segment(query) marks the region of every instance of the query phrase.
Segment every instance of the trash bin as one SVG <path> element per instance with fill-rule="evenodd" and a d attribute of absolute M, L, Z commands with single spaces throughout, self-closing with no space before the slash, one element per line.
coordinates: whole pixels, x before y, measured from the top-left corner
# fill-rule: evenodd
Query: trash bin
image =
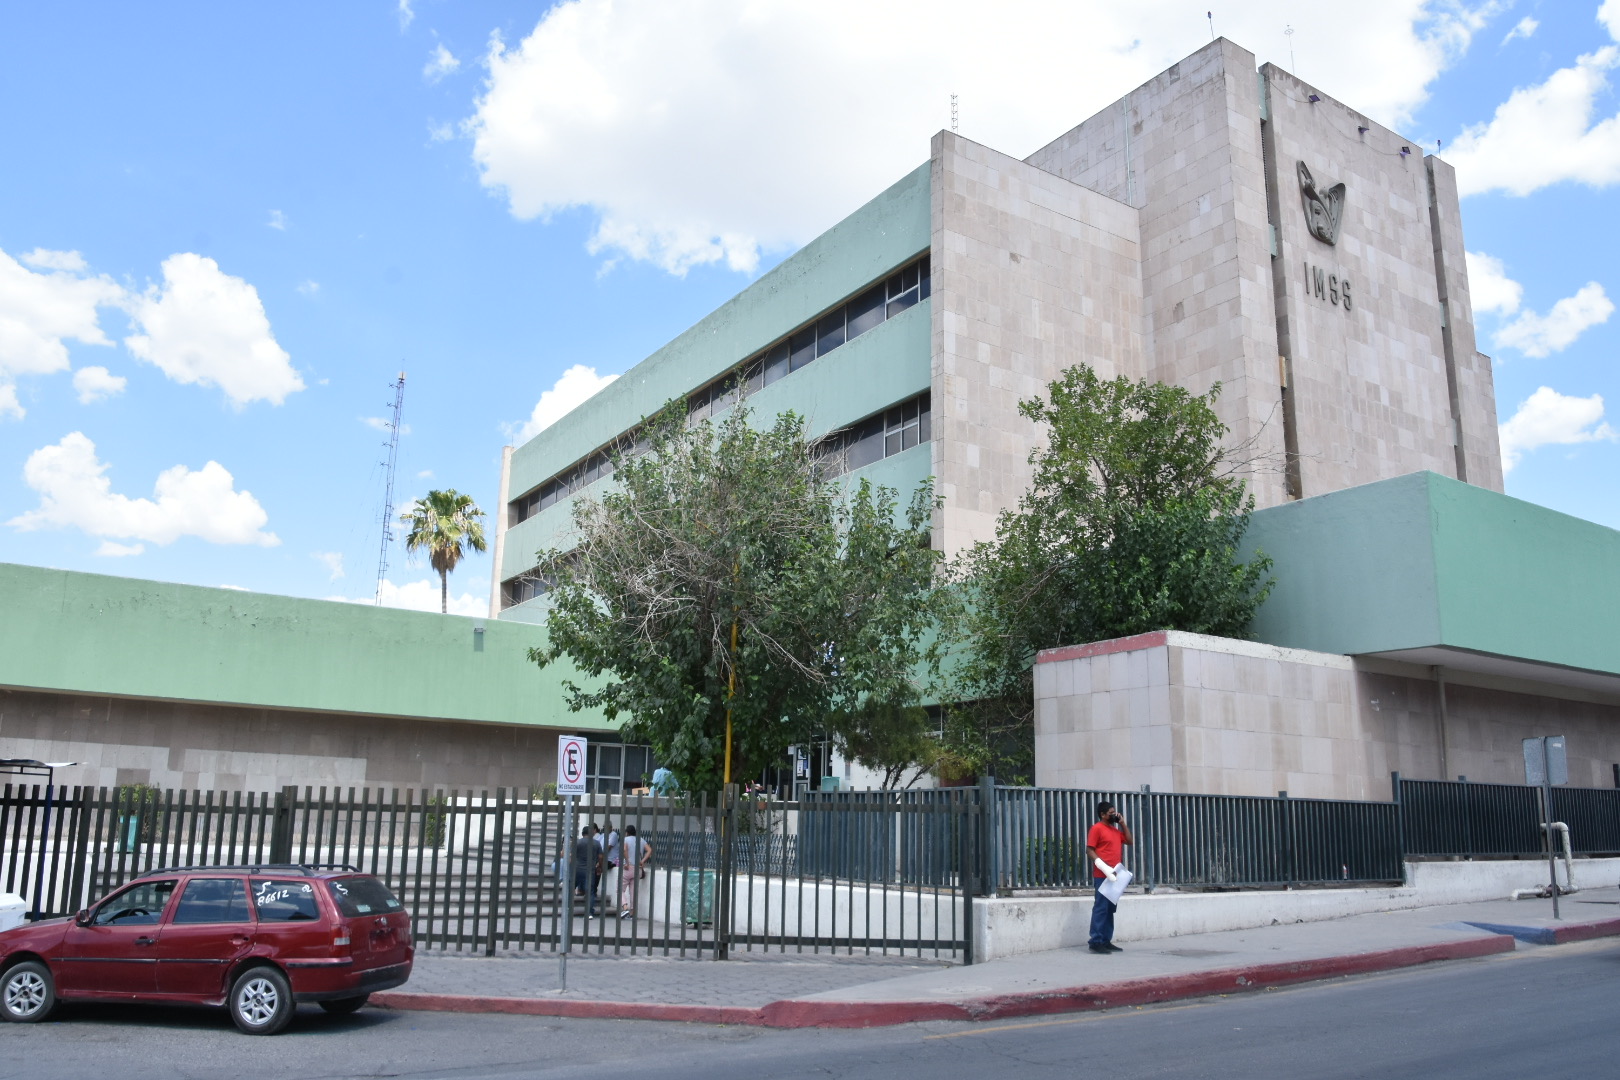
<path fill-rule="evenodd" d="M 683 872 L 683 882 L 682 919 L 688 925 L 710 925 L 714 920 L 716 908 L 717 871 L 688 869 Z"/>
<path fill-rule="evenodd" d="M 27 903 L 20 895 L 13 893 L 0 893 L 0 932 L 20 925 L 26 920 Z"/>

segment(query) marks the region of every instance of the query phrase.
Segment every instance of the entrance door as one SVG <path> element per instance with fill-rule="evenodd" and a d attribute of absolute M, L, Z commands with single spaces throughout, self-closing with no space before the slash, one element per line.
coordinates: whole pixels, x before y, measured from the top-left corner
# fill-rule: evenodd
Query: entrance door
<path fill-rule="evenodd" d="M 234 961 L 246 954 L 252 945 L 255 926 L 248 906 L 246 886 L 243 878 L 193 878 L 187 882 L 170 916 L 162 926 L 155 947 L 157 991 L 161 995 L 188 999 L 201 1003 L 222 1002 L 226 993 L 225 979 Z"/>
<path fill-rule="evenodd" d="M 105 900 L 93 910 L 87 926 L 71 925 L 64 939 L 57 988 L 66 996 L 148 996 L 156 992 L 156 957 L 153 951 L 164 912 L 175 890 L 175 879 L 137 882 Z"/>

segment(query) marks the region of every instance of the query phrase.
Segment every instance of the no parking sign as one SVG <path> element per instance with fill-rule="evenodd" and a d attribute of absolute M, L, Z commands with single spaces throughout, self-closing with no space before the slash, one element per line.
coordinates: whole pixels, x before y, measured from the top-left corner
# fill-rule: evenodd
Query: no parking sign
<path fill-rule="evenodd" d="M 580 736 L 559 736 L 557 793 L 561 795 L 581 795 L 586 793 L 587 738 Z"/>

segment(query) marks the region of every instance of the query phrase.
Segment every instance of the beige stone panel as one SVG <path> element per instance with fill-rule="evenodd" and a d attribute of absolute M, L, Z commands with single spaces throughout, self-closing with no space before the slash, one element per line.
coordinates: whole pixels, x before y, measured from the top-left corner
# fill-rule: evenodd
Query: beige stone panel
<path fill-rule="evenodd" d="M 934 466 L 944 505 L 936 520 L 937 539 L 947 554 L 993 536 L 996 513 L 1014 507 L 1031 480 L 1027 457 L 1040 438 L 1037 427 L 1018 413 L 1019 401 L 1036 397 L 1066 368 L 1084 362 L 1106 377 L 1141 369 L 1144 350 L 1136 210 L 1064 179 L 945 131 L 935 136 L 932 150 Z"/>

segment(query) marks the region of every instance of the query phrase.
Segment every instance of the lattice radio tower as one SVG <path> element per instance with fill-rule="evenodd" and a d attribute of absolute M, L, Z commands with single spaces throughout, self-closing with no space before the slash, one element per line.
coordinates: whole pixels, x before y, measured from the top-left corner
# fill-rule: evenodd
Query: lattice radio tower
<path fill-rule="evenodd" d="M 394 492 L 398 446 L 401 427 L 401 419 L 406 378 L 405 373 L 401 372 L 396 380 L 388 385 L 395 391 L 390 420 L 387 425 L 389 432 L 385 470 L 385 491 L 376 588 L 374 596 L 374 605 L 380 605 L 382 589 L 388 567 L 388 557 L 390 544 L 393 538 Z"/>

